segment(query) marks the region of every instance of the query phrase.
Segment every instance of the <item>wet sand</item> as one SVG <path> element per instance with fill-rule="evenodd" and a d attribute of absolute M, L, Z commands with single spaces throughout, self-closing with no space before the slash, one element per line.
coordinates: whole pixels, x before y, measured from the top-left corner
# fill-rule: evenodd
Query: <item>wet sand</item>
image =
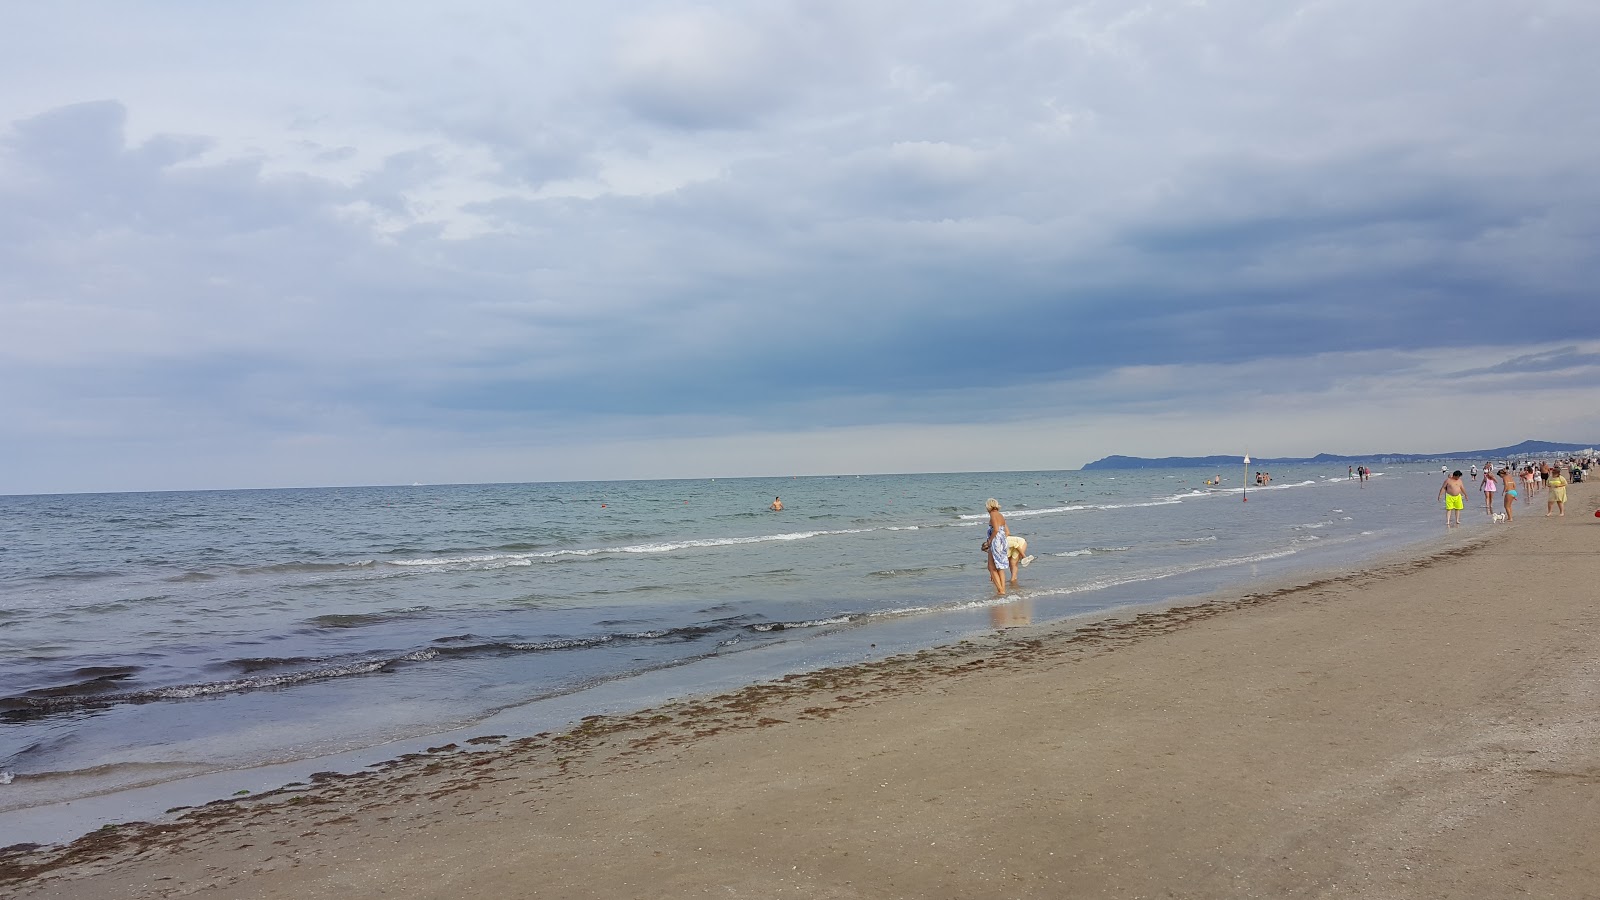
<path fill-rule="evenodd" d="M 592 718 L 570 733 L 437 748 L 356 776 L 328 776 L 269 795 L 210 804 L 167 823 L 106 828 L 64 848 L 11 848 L 0 853 L 0 896 L 35 898 L 260 897 L 946 897 L 1600 897 L 1600 532 L 1591 484 L 1579 484 L 1564 519 L 1544 518 L 1542 494 L 1516 520 L 1429 555 L 1277 589 L 1055 629 L 1008 629 L 982 641 L 788 679 L 622 717 Z"/>

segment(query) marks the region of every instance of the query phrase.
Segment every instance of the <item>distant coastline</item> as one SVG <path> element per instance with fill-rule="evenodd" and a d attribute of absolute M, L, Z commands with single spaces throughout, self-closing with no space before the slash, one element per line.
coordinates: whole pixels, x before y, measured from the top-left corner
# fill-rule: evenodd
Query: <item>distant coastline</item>
<path fill-rule="evenodd" d="M 1252 457 L 1251 462 L 1262 466 L 1302 464 L 1349 464 L 1357 462 L 1427 462 L 1464 459 L 1496 459 L 1553 454 L 1563 454 L 1592 450 L 1597 443 L 1564 443 L 1528 440 L 1516 445 L 1501 448 L 1417 454 L 1381 453 L 1354 455 L 1319 454 L 1308 458 L 1284 457 Z M 1239 465 L 1243 458 L 1241 453 L 1222 455 L 1150 458 L 1113 455 L 1085 464 L 1081 470 L 1157 468 L 1198 468 Z"/>

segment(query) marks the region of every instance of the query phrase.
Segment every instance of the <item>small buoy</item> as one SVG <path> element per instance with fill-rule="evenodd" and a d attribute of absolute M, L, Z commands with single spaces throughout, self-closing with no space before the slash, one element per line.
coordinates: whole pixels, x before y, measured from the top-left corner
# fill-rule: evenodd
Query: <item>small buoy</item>
<path fill-rule="evenodd" d="M 601 508 L 606 508 L 606 504 L 602 503 L 604 504 L 601 504 Z"/>
<path fill-rule="evenodd" d="M 1600 519 L 1600 509 L 1595 510 L 1595 516 Z"/>

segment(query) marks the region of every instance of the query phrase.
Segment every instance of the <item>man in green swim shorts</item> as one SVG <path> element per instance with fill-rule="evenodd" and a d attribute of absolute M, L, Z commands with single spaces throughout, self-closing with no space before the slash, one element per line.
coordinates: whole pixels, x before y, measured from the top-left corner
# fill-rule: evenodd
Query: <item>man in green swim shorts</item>
<path fill-rule="evenodd" d="M 1440 489 L 1439 496 L 1445 500 L 1446 516 L 1447 527 L 1460 524 L 1460 514 L 1464 506 L 1464 488 L 1461 471 L 1456 470 L 1445 480 Z"/>

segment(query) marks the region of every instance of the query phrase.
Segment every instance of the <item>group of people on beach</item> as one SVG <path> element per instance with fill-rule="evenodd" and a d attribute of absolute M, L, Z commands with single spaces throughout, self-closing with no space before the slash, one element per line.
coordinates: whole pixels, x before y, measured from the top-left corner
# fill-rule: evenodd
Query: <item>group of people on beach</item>
<path fill-rule="evenodd" d="M 1492 464 L 1485 464 L 1478 487 L 1484 496 L 1486 513 L 1495 521 L 1513 522 L 1515 502 L 1520 495 L 1524 504 L 1530 503 L 1533 493 L 1547 494 L 1547 516 L 1564 517 L 1568 480 L 1563 474 L 1564 467 L 1571 472 L 1573 480 L 1581 480 L 1585 471 L 1593 464 L 1593 460 L 1567 459 L 1555 465 L 1545 462 L 1525 464 L 1519 472 L 1509 465 L 1497 468 Z M 1439 491 L 1439 498 L 1445 502 L 1447 527 L 1459 525 L 1461 512 L 1464 508 L 1466 488 L 1461 470 L 1455 470 L 1447 475 Z M 1503 512 L 1495 513 L 1495 494 L 1502 497 Z M 1478 469 L 1475 464 L 1471 468 L 1473 476 L 1477 477 Z"/>

